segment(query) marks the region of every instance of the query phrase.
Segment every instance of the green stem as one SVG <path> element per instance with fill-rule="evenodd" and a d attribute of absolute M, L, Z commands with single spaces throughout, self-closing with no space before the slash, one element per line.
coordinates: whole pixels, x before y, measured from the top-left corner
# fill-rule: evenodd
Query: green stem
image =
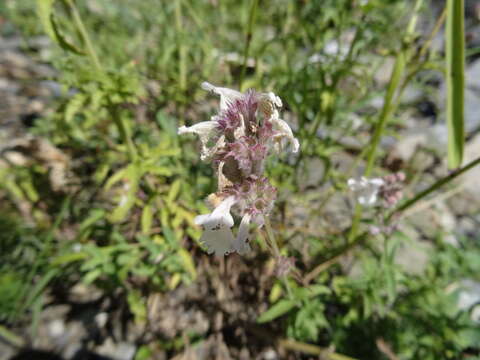
<path fill-rule="evenodd" d="M 72 0 L 66 0 L 66 1 L 72 12 L 75 23 L 81 35 L 86 47 L 86 50 L 93 64 L 98 71 L 103 71 L 102 67 L 95 50 L 87 30 L 82 20 L 79 12 L 77 8 Z M 113 118 L 116 125 L 124 143 L 126 144 L 128 149 L 130 160 L 135 161 L 137 157 L 137 155 L 135 147 L 129 133 L 128 128 L 118 112 L 115 105 L 110 103 L 113 114 Z"/>
<path fill-rule="evenodd" d="M 0 337 L 10 344 L 18 348 L 25 346 L 25 341 L 14 333 L 5 327 L 1 325 L 0 326 Z"/>
<path fill-rule="evenodd" d="M 448 164 L 449 168 L 456 168 L 462 164 L 465 140 L 464 121 L 464 113 L 465 101 L 464 97 L 465 87 L 465 44 L 464 21 L 465 13 L 464 0 L 447 0 L 447 15 L 445 35 L 446 37 L 446 84 L 447 94 L 446 109 L 448 132 Z"/>
<path fill-rule="evenodd" d="M 296 341 L 292 339 L 280 339 L 279 342 L 280 347 L 287 349 L 304 353 L 314 355 L 320 356 L 321 359 L 336 360 L 357 360 L 351 357 L 334 352 L 327 348 L 322 348 L 316 345 L 309 344 Z"/>
<path fill-rule="evenodd" d="M 244 60 L 243 65 L 241 71 L 239 82 L 239 88 L 241 91 L 246 71 L 250 48 L 251 42 L 253 35 L 253 26 L 255 21 L 256 13 L 258 5 L 259 0 L 252 0 L 250 9 L 249 14 L 249 19 L 246 32 L 245 39 Z"/>
<path fill-rule="evenodd" d="M 181 0 L 175 0 L 175 23 L 177 36 L 179 61 L 179 87 L 182 92 L 186 90 L 187 79 L 186 74 L 186 48 L 183 39 L 183 30 L 182 13 Z"/>
<path fill-rule="evenodd" d="M 98 57 L 94 48 L 87 30 L 82 20 L 79 12 L 73 0 L 65 0 L 70 9 L 72 13 L 75 24 L 79 31 L 82 37 L 82 39 L 85 44 L 87 53 L 97 70 L 102 70 L 102 67 Z"/>
<path fill-rule="evenodd" d="M 383 107 L 372 139 L 372 143 L 367 158 L 367 163 L 364 175 L 369 178 L 373 170 L 376 158 L 378 146 L 382 135 L 385 130 L 387 121 L 395 110 L 400 101 L 394 102 L 394 97 L 400 84 L 401 79 L 405 69 L 408 55 L 408 51 L 406 49 L 402 49 L 397 55 L 390 79 L 388 88 L 385 95 Z M 357 232 L 362 215 L 362 207 L 358 204 L 356 204 L 355 211 L 348 239 L 349 241 L 353 241 L 356 237 Z M 423 0 L 417 0 L 414 9 L 413 14 L 408 25 L 406 33 L 407 38 L 414 34 L 418 16 Z"/>
<path fill-rule="evenodd" d="M 74 19 L 75 24 L 82 37 L 82 39 L 85 44 L 87 53 L 94 67 L 100 72 L 104 71 L 94 48 L 90 37 L 74 1 L 70 0 L 65 0 L 71 11 Z M 130 160 L 133 162 L 137 160 L 137 152 L 128 127 L 124 120 L 118 112 L 118 109 L 116 105 L 112 103 L 110 98 L 108 98 L 109 106 L 113 115 L 113 119 L 123 141 L 126 145 L 128 150 Z"/>
<path fill-rule="evenodd" d="M 266 216 L 265 222 L 265 226 L 268 240 L 273 250 L 274 254 L 275 260 L 278 260 L 281 256 L 279 248 L 277 243 L 271 226 L 270 219 Z M 282 278 L 281 279 L 287 291 L 289 299 L 294 299 L 293 295 L 287 276 L 282 276 Z"/>
<path fill-rule="evenodd" d="M 373 136 L 372 143 L 369 154 L 368 155 L 365 176 L 368 177 L 371 175 L 375 163 L 378 146 L 382 135 L 385 129 L 386 123 L 390 116 L 394 112 L 393 99 L 395 94 L 405 67 L 405 54 L 402 50 L 397 56 L 390 80 L 386 95 L 385 94 L 384 104 Z"/>
<path fill-rule="evenodd" d="M 465 166 L 454 171 L 452 173 L 436 182 L 428 188 L 421 192 L 411 199 L 405 202 L 390 213 L 386 220 L 390 220 L 394 215 L 406 210 L 425 197 L 436 190 L 445 185 L 477 165 L 480 164 L 480 158 L 477 158 Z"/>
<path fill-rule="evenodd" d="M 109 103 L 113 114 L 113 119 L 123 141 L 126 144 L 128 153 L 129 160 L 132 162 L 136 162 L 138 158 L 137 150 L 131 136 L 130 130 L 124 118 L 118 113 L 117 108 L 115 104 Z"/>

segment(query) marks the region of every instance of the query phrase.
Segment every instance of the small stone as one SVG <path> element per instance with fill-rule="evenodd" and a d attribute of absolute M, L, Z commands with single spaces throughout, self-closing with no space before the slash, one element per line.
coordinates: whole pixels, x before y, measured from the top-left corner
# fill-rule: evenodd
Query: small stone
<path fill-rule="evenodd" d="M 50 323 L 48 326 L 49 335 L 52 337 L 59 337 L 63 335 L 65 331 L 65 326 L 64 322 L 60 319 L 56 319 L 51 322 Z"/>
<path fill-rule="evenodd" d="M 119 360 L 133 360 L 136 350 L 136 346 L 133 344 L 123 342 L 115 343 L 109 336 L 103 344 L 96 349 L 96 352 L 100 355 L 108 357 L 112 359 Z"/>
<path fill-rule="evenodd" d="M 103 328 L 106 324 L 108 320 L 108 315 L 106 312 L 102 312 L 95 315 L 95 321 L 96 325 L 100 328 Z"/>

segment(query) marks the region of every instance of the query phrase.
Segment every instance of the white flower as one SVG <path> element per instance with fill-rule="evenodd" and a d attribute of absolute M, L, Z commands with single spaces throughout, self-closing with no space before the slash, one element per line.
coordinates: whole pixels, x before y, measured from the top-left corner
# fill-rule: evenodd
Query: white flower
<path fill-rule="evenodd" d="M 249 227 L 250 223 L 251 215 L 248 213 L 243 216 L 239 229 L 237 236 L 234 243 L 234 247 L 235 251 L 241 255 L 245 254 L 251 250 L 249 243 L 250 237 Z"/>
<path fill-rule="evenodd" d="M 223 256 L 235 251 L 242 255 L 250 251 L 251 249 L 249 244 L 250 236 L 249 228 L 251 215 L 248 213 L 243 216 L 236 239 L 233 234 L 231 228 L 234 224 L 234 220 L 230 213 L 230 209 L 237 201 L 233 195 L 225 199 L 209 214 L 200 215 L 195 218 L 195 224 L 203 226 L 204 231 L 200 239 L 200 243 L 207 247 L 207 251 L 209 254 L 213 253 L 217 256 Z"/>
<path fill-rule="evenodd" d="M 208 148 L 208 144 L 210 140 L 218 136 L 218 123 L 215 121 L 204 121 L 189 127 L 183 126 L 178 129 L 178 134 L 180 135 L 188 133 L 193 133 L 198 135 L 200 139 L 202 146 L 201 159 L 204 160 L 208 158 L 217 151 L 217 149 L 224 145 L 224 136 L 219 136 L 214 146 Z"/>
<path fill-rule="evenodd" d="M 217 256 L 223 256 L 235 250 L 234 245 L 235 239 L 230 228 L 233 226 L 234 222 L 233 218 L 230 213 L 230 210 L 236 201 L 234 196 L 230 196 L 225 199 L 209 214 L 200 215 L 195 218 L 195 224 L 203 226 L 204 231 L 199 241 L 206 247 L 209 254 L 213 253 Z"/>
<path fill-rule="evenodd" d="M 293 133 L 290 127 L 284 120 L 280 119 L 280 117 L 278 109 L 283 106 L 281 99 L 276 95 L 272 92 L 260 95 L 260 102 L 259 106 L 264 115 L 272 122 L 273 128 L 276 133 L 274 136 L 274 147 L 278 154 L 282 150 L 283 146 L 282 142 L 285 138 L 292 146 L 292 152 L 296 153 L 299 149 L 299 143 L 297 139 L 293 136 Z"/>
<path fill-rule="evenodd" d="M 226 110 L 236 99 L 240 99 L 244 97 L 242 93 L 232 89 L 220 87 L 217 87 L 207 82 L 204 82 L 200 85 L 203 89 L 213 93 L 220 96 L 220 111 Z"/>
<path fill-rule="evenodd" d="M 377 200 L 378 193 L 380 189 L 385 183 L 383 179 L 379 178 L 375 178 L 369 179 L 365 177 L 362 177 L 358 180 L 352 178 L 348 180 L 348 186 L 353 192 L 355 196 L 357 201 L 362 205 L 367 206 L 371 206 L 375 204 Z"/>
<path fill-rule="evenodd" d="M 283 146 L 281 141 L 285 139 L 290 143 L 292 147 L 292 152 L 296 153 L 299 149 L 299 141 L 294 137 L 291 129 L 287 123 L 283 120 L 278 117 L 278 111 L 276 116 L 272 116 L 273 129 L 277 132 L 274 136 L 275 143 L 274 146 L 276 151 L 279 152 L 281 151 Z"/>

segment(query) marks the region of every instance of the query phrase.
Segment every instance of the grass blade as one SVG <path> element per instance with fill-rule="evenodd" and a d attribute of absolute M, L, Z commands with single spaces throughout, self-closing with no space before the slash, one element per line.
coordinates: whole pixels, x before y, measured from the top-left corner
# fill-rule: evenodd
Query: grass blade
<path fill-rule="evenodd" d="M 461 165 L 463 156 L 464 140 L 464 81 L 465 53 L 464 18 L 464 0 L 447 0 L 446 49 L 447 99 L 447 115 L 448 137 L 448 162 L 449 168 L 456 168 Z"/>

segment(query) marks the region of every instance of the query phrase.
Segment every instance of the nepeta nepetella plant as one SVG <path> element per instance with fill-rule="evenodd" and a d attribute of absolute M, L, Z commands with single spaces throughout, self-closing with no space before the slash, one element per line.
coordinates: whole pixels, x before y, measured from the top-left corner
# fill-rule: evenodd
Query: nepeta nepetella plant
<path fill-rule="evenodd" d="M 216 87 L 205 82 L 201 88 L 220 96 L 220 112 L 207 121 L 188 127 L 183 126 L 178 129 L 178 134 L 193 133 L 198 135 L 202 144 L 201 159 L 212 163 L 218 178 L 218 191 L 208 196 L 208 202 L 214 209 L 211 213 L 197 216 L 195 222 L 204 229 L 200 242 L 206 246 L 208 253 L 213 253 L 217 256 L 222 256 L 232 252 L 243 254 L 249 251 L 250 224 L 254 224 L 261 228 L 265 222 L 265 217 L 269 215 L 273 207 L 277 192 L 264 175 L 264 167 L 267 156 L 272 152 L 279 153 L 289 144 L 293 152 L 298 152 L 299 144 L 288 124 L 278 116 L 282 104 L 281 99 L 273 93 L 258 93 L 251 89 L 243 93 L 227 88 Z M 232 231 L 234 220 L 231 211 L 242 217 L 236 237 Z"/>
<path fill-rule="evenodd" d="M 402 192 L 403 184 L 405 180 L 405 175 L 400 172 L 398 173 L 390 174 L 380 178 L 367 178 L 363 176 L 359 179 L 350 178 L 347 183 L 350 189 L 353 193 L 358 203 L 364 206 L 373 206 L 377 205 L 378 199 L 382 200 L 381 205 L 386 208 L 393 207 L 403 196 Z"/>

